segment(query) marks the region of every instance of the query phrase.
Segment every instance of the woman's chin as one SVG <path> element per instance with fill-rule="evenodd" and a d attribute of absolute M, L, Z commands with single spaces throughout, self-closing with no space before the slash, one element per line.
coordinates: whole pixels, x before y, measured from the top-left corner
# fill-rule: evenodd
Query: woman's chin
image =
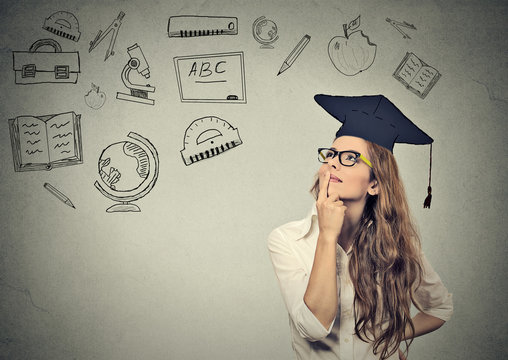
<path fill-rule="evenodd" d="M 331 187 L 333 186 L 329 186 L 328 191 L 328 197 L 334 197 L 338 195 L 340 199 L 341 196 L 341 192 L 340 189 L 334 188 Z"/>

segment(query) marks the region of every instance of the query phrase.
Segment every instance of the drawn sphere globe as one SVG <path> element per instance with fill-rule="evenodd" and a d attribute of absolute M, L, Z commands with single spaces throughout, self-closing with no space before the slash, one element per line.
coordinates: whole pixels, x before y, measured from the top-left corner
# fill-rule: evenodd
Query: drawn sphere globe
<path fill-rule="evenodd" d="M 108 176 L 101 176 L 102 183 L 115 192 L 122 192 L 131 191 L 139 188 L 147 177 L 149 170 L 149 162 L 148 155 L 143 149 L 133 142 L 127 141 L 110 144 L 102 153 L 98 163 L 100 175 L 106 174 Z M 114 180 L 108 180 L 114 176 Z"/>
<path fill-rule="evenodd" d="M 267 19 L 263 16 L 254 21 L 253 26 L 253 35 L 255 39 L 265 47 L 272 48 L 270 44 L 274 43 L 278 38 L 278 32 L 277 25 L 271 20 Z"/>
<path fill-rule="evenodd" d="M 126 211 L 139 211 L 138 207 L 131 203 L 147 194 L 153 187 L 158 176 L 158 158 L 156 150 L 148 140 L 135 133 L 131 133 L 127 136 L 135 141 L 122 141 L 110 145 L 103 150 L 99 158 L 98 165 L 98 170 L 100 181 L 95 182 L 96 188 L 105 196 L 120 203 L 109 208 L 107 212 Z"/>

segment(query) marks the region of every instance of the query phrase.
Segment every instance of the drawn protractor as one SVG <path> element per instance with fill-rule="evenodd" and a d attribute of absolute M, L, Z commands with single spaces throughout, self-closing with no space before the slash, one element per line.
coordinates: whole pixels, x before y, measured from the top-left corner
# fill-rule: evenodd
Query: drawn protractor
<path fill-rule="evenodd" d="M 182 157 L 186 165 L 190 165 L 201 160 L 207 159 L 220 154 L 237 146 L 243 143 L 240 139 L 238 129 L 232 126 L 226 121 L 214 116 L 207 116 L 193 121 L 185 131 L 184 140 L 184 148 L 181 152 Z"/>
<path fill-rule="evenodd" d="M 44 22 L 43 29 L 47 30 L 57 35 L 77 42 L 79 39 L 81 34 L 79 31 L 79 24 L 77 19 L 74 14 L 64 11 L 58 11 L 46 18 Z"/>

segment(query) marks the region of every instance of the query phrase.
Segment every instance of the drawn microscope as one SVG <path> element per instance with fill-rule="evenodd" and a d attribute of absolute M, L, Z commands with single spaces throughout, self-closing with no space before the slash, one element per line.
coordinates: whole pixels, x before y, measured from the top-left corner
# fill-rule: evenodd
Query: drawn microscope
<path fill-rule="evenodd" d="M 124 67 L 121 76 L 121 78 L 125 86 L 130 90 L 130 94 L 128 94 L 117 92 L 117 99 L 141 103 L 150 105 L 154 105 L 154 100 L 148 98 L 148 93 L 152 93 L 155 92 L 155 87 L 148 85 L 133 84 L 129 79 L 129 75 L 132 70 L 136 70 L 141 75 L 148 79 L 150 76 L 149 66 L 141 49 L 137 43 L 127 49 L 130 59 Z"/>

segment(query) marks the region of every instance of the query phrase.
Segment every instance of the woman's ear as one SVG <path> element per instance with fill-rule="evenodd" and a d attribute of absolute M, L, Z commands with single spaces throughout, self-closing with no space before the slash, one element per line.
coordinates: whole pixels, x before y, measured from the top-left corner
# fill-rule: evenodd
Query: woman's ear
<path fill-rule="evenodd" d="M 379 191 L 379 188 L 377 180 L 373 180 L 370 184 L 368 190 L 369 195 L 374 196 L 374 195 L 378 195 Z"/>

